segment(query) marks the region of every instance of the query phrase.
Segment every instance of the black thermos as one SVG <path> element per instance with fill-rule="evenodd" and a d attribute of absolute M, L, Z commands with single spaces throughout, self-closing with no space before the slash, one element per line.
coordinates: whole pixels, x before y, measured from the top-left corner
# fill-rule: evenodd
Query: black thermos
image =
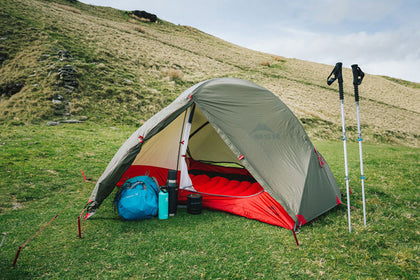
<path fill-rule="evenodd" d="M 167 188 L 169 195 L 169 207 L 168 211 L 170 217 L 175 215 L 177 210 L 178 194 L 177 174 L 177 170 L 169 170 L 168 173 L 167 184 Z"/>

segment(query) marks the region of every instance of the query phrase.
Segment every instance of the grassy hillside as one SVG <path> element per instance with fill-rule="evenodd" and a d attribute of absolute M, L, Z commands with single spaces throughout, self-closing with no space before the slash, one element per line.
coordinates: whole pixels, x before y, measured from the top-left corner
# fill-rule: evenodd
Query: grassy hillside
<path fill-rule="evenodd" d="M 331 66 L 255 52 L 229 43 L 191 27 L 175 25 L 160 19 L 158 23 L 150 23 L 131 17 L 125 12 L 109 8 L 90 6 L 75 1 L 53 0 L 3 0 L 0 6 L 0 121 L 9 125 L 17 125 L 67 119 L 88 119 L 91 123 L 139 125 L 174 99 L 179 93 L 198 82 L 210 78 L 226 76 L 243 78 L 264 86 L 279 96 L 298 116 L 312 137 L 321 138 L 340 138 L 340 115 L 337 85 L 327 86 L 325 81 L 332 68 Z M 373 142 L 394 142 L 418 146 L 420 131 L 419 118 L 420 90 L 419 84 L 380 76 L 367 75 L 360 89 L 364 139 Z M 346 116 L 350 139 L 357 139 L 351 69 L 344 69 Z"/>
<path fill-rule="evenodd" d="M 180 92 L 205 79 L 227 76 L 250 80 L 273 91 L 296 113 L 330 166 L 343 192 L 345 188 L 344 179 L 340 108 L 336 84 L 329 88 L 325 81 L 333 66 L 324 65 L 252 51 L 226 42 L 191 27 L 174 25 L 161 20 L 157 23 L 147 23 L 114 9 L 85 5 L 76 1 L 18 0 L 1 0 L 0 6 L 0 233 L 7 233 L 0 250 L 0 279 L 291 279 L 418 279 L 420 263 L 419 250 L 420 238 L 418 212 L 419 193 L 419 84 L 386 77 L 367 75 L 360 87 L 364 145 L 367 227 L 363 228 L 363 221 L 356 127 L 351 70 L 344 69 L 347 121 L 350 140 L 348 144 L 352 209 L 353 233 L 348 233 L 347 208 L 341 205 L 305 225 L 298 236 L 301 246 L 297 247 L 290 231 L 259 222 L 217 211 L 204 210 L 201 215 L 189 215 L 185 209 L 180 209 L 175 217 L 162 222 L 156 218 L 140 222 L 122 222 L 113 210 L 111 195 L 103 204 L 97 214 L 85 224 L 83 239 L 79 240 L 76 219 L 88 199 L 96 181 L 116 151 L 136 127 L 173 100 Z M 57 214 L 60 215 L 22 250 L 16 267 L 11 266 L 18 248 Z M 45 126 L 47 121 L 68 119 L 86 120 L 83 124 Z M 93 180 L 84 182 L 80 169 Z"/>

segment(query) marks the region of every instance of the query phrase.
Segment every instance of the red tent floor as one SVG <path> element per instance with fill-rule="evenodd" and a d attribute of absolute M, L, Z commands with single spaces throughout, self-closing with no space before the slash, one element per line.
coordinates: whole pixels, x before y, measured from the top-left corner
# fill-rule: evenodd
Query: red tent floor
<path fill-rule="evenodd" d="M 292 230 L 295 223 L 282 206 L 265 191 L 260 184 L 253 179 L 245 169 L 227 167 L 211 166 L 210 168 L 208 164 L 196 163 L 192 171 L 190 165 L 190 177 L 196 192 L 180 189 L 178 195 L 178 200 L 180 204 L 187 204 L 187 195 L 193 193 L 200 193 L 203 197 L 203 207 L 205 208 L 223 211 L 270 224 L 283 227 Z M 165 185 L 168 169 L 160 168 L 149 166 L 131 166 L 122 177 L 118 185 L 120 186 L 128 179 L 136 176 L 147 175 L 156 178 L 160 185 Z M 231 179 L 232 175 L 236 175 L 235 179 Z M 205 174 L 198 174 L 201 172 Z"/>
<path fill-rule="evenodd" d="M 229 180 L 223 177 L 215 177 L 211 178 L 206 175 L 190 175 L 195 190 L 203 196 L 203 207 L 227 212 L 248 218 L 258 220 L 270 224 L 283 227 L 289 229 L 293 229 L 294 222 L 279 203 L 272 198 L 261 186 L 259 183 L 252 183 L 245 181 Z M 195 193 L 185 190 L 180 190 L 178 197 L 179 202 L 186 204 L 188 194 Z"/>

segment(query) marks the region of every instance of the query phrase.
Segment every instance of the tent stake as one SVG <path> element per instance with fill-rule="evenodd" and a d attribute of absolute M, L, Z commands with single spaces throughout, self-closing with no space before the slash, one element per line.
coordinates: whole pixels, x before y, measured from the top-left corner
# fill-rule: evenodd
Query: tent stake
<path fill-rule="evenodd" d="M 327 79 L 327 84 L 330 85 L 338 78 L 339 90 L 339 94 L 341 105 L 342 127 L 343 138 L 342 136 L 344 150 L 345 172 L 346 188 L 347 200 L 348 216 L 349 232 L 351 232 L 351 224 L 350 201 L 350 190 L 349 183 L 348 164 L 347 157 L 346 132 L 345 125 L 344 102 L 343 80 L 342 75 L 342 63 L 337 61 L 336 65 Z M 334 75 L 334 77 L 330 76 Z"/>
<path fill-rule="evenodd" d="M 299 246 L 299 243 L 294 229 L 292 229 L 292 231 L 294 238 L 296 242 L 296 245 Z"/>
<path fill-rule="evenodd" d="M 80 216 L 78 218 L 78 229 L 79 239 L 83 238 L 82 237 L 81 233 L 81 229 Z"/>
<path fill-rule="evenodd" d="M 360 175 L 362 188 L 363 209 L 364 227 L 366 227 L 366 213 L 365 198 L 364 179 L 365 179 L 363 167 L 362 141 L 363 141 L 361 134 L 360 112 L 359 107 L 359 98 L 358 87 L 361 83 L 364 77 L 364 74 L 357 64 L 355 64 L 350 67 L 352 67 L 353 77 L 353 82 L 355 99 L 357 115 L 358 135 L 359 151 L 360 163 L 361 177 Z"/>
<path fill-rule="evenodd" d="M 21 250 L 22 248 L 22 246 L 19 246 L 19 247 L 16 254 L 14 261 L 12 265 L 14 267 L 15 266 Z"/>

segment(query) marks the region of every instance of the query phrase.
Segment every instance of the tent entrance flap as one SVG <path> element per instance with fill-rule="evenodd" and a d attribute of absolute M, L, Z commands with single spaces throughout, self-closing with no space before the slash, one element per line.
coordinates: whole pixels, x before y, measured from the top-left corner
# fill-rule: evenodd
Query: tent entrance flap
<path fill-rule="evenodd" d="M 132 164 L 134 166 L 140 165 L 147 166 L 152 166 L 164 168 L 169 169 L 176 169 L 177 167 L 179 146 L 180 136 L 180 132 L 182 128 L 184 120 L 184 114 L 180 114 L 179 116 L 161 131 L 145 142 L 140 152 L 136 157 Z"/>

